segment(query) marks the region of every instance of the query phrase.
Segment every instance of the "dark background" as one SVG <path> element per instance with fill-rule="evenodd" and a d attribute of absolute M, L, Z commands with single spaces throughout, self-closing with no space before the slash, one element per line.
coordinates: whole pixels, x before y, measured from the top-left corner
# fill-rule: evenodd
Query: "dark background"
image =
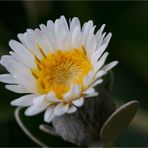
<path fill-rule="evenodd" d="M 10 49 L 8 43 L 10 39 L 17 39 L 16 37 L 18 33 L 23 32 L 28 28 L 32 28 L 34 29 L 39 26 L 40 22 L 46 24 L 47 20 L 50 19 L 54 20 L 64 14 L 67 19 L 77 16 L 80 19 L 82 24 L 91 19 L 97 25 L 97 29 L 99 29 L 101 25 L 105 23 L 106 25 L 105 31 L 114 33 L 107 50 L 110 52 L 110 57 L 107 61 L 118 60 L 119 62 L 118 66 L 114 70 L 114 85 L 111 93 L 115 96 L 118 103 L 124 103 L 133 99 L 139 100 L 140 104 L 140 108 L 135 119 L 133 121 L 131 125 L 121 136 L 117 143 L 118 146 L 148 146 L 148 2 L 121 2 L 113 1 L 115 2 L 88 1 L 84 2 L 60 1 L 49 1 L 43 2 L 35 1 L 9 1 L 5 2 L 0 1 L 0 56 L 9 53 Z M 4 89 L 4 84 L 0 83 L 0 146 L 36 146 L 20 129 L 15 121 L 13 114 L 14 114 L 14 107 L 10 107 L 10 101 L 20 96 Z M 6 73 L 5 69 L 0 65 L 0 73 Z"/>

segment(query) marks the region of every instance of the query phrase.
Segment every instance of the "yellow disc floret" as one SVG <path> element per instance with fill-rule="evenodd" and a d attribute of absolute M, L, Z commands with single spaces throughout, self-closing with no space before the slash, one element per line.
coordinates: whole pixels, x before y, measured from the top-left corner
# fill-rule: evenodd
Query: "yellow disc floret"
<path fill-rule="evenodd" d="M 54 52 L 50 53 L 47 55 L 44 54 L 42 49 L 41 47 L 37 48 L 39 49 L 43 57 L 40 61 L 35 55 L 36 68 L 33 68 L 32 71 L 33 76 L 37 79 L 39 93 L 44 94 L 46 94 L 51 91 L 54 91 L 56 95 L 59 99 L 62 99 L 63 94 L 69 91 L 71 84 L 79 84 L 83 89 L 83 81 L 84 77 L 88 74 L 92 67 L 86 55 L 85 50 L 83 47 L 69 50 L 67 51 L 61 50 L 57 50 Z"/>

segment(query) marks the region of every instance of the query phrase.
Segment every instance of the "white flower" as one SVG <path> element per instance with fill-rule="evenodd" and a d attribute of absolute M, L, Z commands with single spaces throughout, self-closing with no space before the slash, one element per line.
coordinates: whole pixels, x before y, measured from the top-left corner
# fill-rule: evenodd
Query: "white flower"
<path fill-rule="evenodd" d="M 2 56 L 0 63 L 6 68 L 9 74 L 4 74 L 0 75 L 0 81 L 9 84 L 5 86 L 9 90 L 18 93 L 26 93 L 26 95 L 19 98 L 11 102 L 11 105 L 18 106 L 28 107 L 25 112 L 26 115 L 29 116 L 35 115 L 41 112 L 45 111 L 44 118 L 44 122 L 49 122 L 56 116 L 60 116 L 66 113 L 72 113 L 76 111 L 78 107 L 82 106 L 85 100 L 84 98 L 98 95 L 98 92 L 95 91 L 94 87 L 102 82 L 102 76 L 104 75 L 119 62 L 115 61 L 106 65 L 105 64 L 106 59 L 108 55 L 108 52 L 104 52 L 108 44 L 111 37 L 111 33 L 107 34 L 103 33 L 104 25 L 94 34 L 95 27 L 92 20 L 87 22 L 81 27 L 79 19 L 75 16 L 68 24 L 64 16 L 62 16 L 53 23 L 50 19 L 47 23 L 47 26 L 41 24 L 39 29 L 34 29 L 36 30 L 29 29 L 23 34 L 18 34 L 19 42 L 12 40 L 9 42 L 9 46 L 11 47 L 13 51 L 10 51 L 10 55 L 6 55 Z"/>

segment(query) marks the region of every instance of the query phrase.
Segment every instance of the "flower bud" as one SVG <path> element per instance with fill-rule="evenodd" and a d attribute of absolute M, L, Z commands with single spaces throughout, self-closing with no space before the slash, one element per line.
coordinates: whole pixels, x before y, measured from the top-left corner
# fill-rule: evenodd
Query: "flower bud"
<path fill-rule="evenodd" d="M 56 117 L 53 119 L 52 123 L 55 129 L 55 131 L 65 140 L 74 143 L 74 144 L 83 146 L 90 145 L 99 141 L 99 135 L 101 128 L 104 123 L 108 118 L 115 110 L 115 103 L 113 97 L 107 92 L 105 88 L 101 87 L 98 88 L 99 96 L 91 98 L 85 98 L 85 101 L 84 106 L 78 109 L 78 111 L 72 114 L 66 114 L 62 116 Z"/>

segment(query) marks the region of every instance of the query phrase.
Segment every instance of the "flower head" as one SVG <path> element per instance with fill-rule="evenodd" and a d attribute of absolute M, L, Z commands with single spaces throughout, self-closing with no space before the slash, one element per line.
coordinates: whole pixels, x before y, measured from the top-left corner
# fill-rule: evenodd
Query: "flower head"
<path fill-rule="evenodd" d="M 0 75 L 0 81 L 9 84 L 5 86 L 9 90 L 18 93 L 22 93 L 26 95 L 12 101 L 10 105 L 28 107 L 25 112 L 26 115 L 29 116 L 35 115 L 45 110 L 44 118 L 45 122 L 50 122 L 56 116 L 60 116 L 66 113 L 71 113 L 75 112 L 78 108 L 82 106 L 85 100 L 84 98 L 98 95 L 98 92 L 95 91 L 94 87 L 102 82 L 102 76 L 104 75 L 112 68 L 117 64 L 117 60 L 106 65 L 105 64 L 106 59 L 108 55 L 108 52 L 104 52 L 108 44 L 111 37 L 111 33 L 107 34 L 103 33 L 104 25 L 94 34 L 95 26 L 93 25 L 93 21 L 88 21 L 81 27 L 79 19 L 75 16 L 68 24 L 64 16 L 62 16 L 54 22 L 50 20 L 47 22 L 47 26 L 41 24 L 39 29 L 34 29 L 36 30 L 29 29 L 23 34 L 17 34 L 20 42 L 13 40 L 10 41 L 9 44 L 13 51 L 10 51 L 10 55 L 6 55 L 2 56 L 0 63 L 6 68 L 9 74 L 4 74 Z"/>

